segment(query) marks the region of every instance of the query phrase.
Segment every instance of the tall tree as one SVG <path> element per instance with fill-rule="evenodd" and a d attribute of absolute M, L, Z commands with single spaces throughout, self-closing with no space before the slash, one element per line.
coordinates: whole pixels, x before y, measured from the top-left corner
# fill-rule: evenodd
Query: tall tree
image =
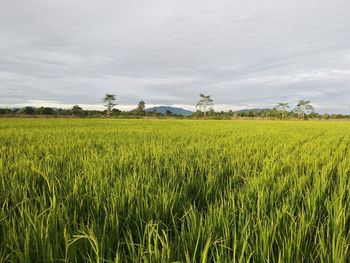
<path fill-rule="evenodd" d="M 289 103 L 288 103 L 281 102 L 277 104 L 276 109 L 276 110 L 280 112 L 281 114 L 282 120 L 284 117 L 284 113 L 286 113 L 287 112 L 289 107 Z"/>
<path fill-rule="evenodd" d="M 144 101 L 140 101 L 138 104 L 137 111 L 138 115 L 142 116 L 145 115 L 145 103 Z"/>
<path fill-rule="evenodd" d="M 311 101 L 300 100 L 297 105 L 297 106 L 294 111 L 300 115 L 302 115 L 302 116 L 304 120 L 308 113 L 310 113 L 313 109 L 314 111 L 314 107 L 311 105 Z"/>
<path fill-rule="evenodd" d="M 103 102 L 105 102 L 106 112 L 107 116 L 111 116 L 112 114 L 112 112 L 113 108 L 118 104 L 114 102 L 116 101 L 116 95 L 112 94 L 106 94 L 104 98 L 103 97 Z"/>
<path fill-rule="evenodd" d="M 204 113 L 204 119 L 206 116 L 206 112 L 209 110 L 213 109 L 214 104 L 213 103 L 213 98 L 212 100 L 210 95 L 199 94 L 200 98 L 200 99 L 196 106 L 196 109 Z"/>

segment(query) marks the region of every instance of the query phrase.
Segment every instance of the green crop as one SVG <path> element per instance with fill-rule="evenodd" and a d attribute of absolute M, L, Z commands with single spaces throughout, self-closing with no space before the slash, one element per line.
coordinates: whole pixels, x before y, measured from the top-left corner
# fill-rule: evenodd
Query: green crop
<path fill-rule="evenodd" d="M 0 119 L 0 262 L 242 262 L 349 262 L 350 228 L 350 122 L 237 121 L 143 120 L 94 120 Z"/>

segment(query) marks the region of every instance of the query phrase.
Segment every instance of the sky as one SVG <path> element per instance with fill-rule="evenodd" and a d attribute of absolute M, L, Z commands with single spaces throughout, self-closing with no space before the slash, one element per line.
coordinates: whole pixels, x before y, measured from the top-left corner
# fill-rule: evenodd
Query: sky
<path fill-rule="evenodd" d="M 28 105 L 37 106 L 71 107 L 77 103 L 87 109 L 101 109 L 104 93 L 117 94 L 118 108 L 124 110 L 135 108 L 138 101 L 144 100 L 148 107 L 159 105 L 171 105 L 193 110 L 200 93 L 212 96 L 216 110 L 230 110 L 273 107 L 277 102 L 289 102 L 292 107 L 301 99 L 310 100 L 318 112 L 341 113 L 350 113 L 350 0 L 344 0 L 128 0 L 0 0 L 0 105 L 11 107 Z"/>

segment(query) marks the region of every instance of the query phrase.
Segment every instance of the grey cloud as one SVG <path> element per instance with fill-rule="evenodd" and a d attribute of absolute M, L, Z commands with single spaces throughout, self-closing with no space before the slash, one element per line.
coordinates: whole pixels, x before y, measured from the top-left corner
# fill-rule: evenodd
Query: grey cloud
<path fill-rule="evenodd" d="M 297 0 L 293 1 L 281 0 L 214 0 L 151 0 L 146 2 L 139 0 L 110 0 L 88 1 L 78 0 L 46 1 L 42 0 L 12 1 L 0 0 L 0 104 L 7 105 L 38 101 L 53 101 L 63 104 L 99 104 L 104 93 L 111 92 L 118 94 L 119 104 L 135 104 L 140 98 L 151 104 L 173 104 L 194 105 L 200 92 L 212 94 L 218 107 L 227 109 L 253 105 L 268 106 L 280 100 L 294 102 L 300 99 L 312 99 L 320 110 L 347 112 L 350 98 L 350 30 L 350 3 L 346 0 Z"/>

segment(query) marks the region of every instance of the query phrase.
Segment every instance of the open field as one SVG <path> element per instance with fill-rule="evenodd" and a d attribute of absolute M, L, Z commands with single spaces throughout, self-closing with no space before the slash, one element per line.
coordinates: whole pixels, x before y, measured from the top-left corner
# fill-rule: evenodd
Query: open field
<path fill-rule="evenodd" d="M 103 262 L 264 262 L 349 262 L 350 228 L 350 122 L 214 121 L 116 120 L 94 120 L 0 119 L 0 262 L 80 262 L 84 261 Z"/>

